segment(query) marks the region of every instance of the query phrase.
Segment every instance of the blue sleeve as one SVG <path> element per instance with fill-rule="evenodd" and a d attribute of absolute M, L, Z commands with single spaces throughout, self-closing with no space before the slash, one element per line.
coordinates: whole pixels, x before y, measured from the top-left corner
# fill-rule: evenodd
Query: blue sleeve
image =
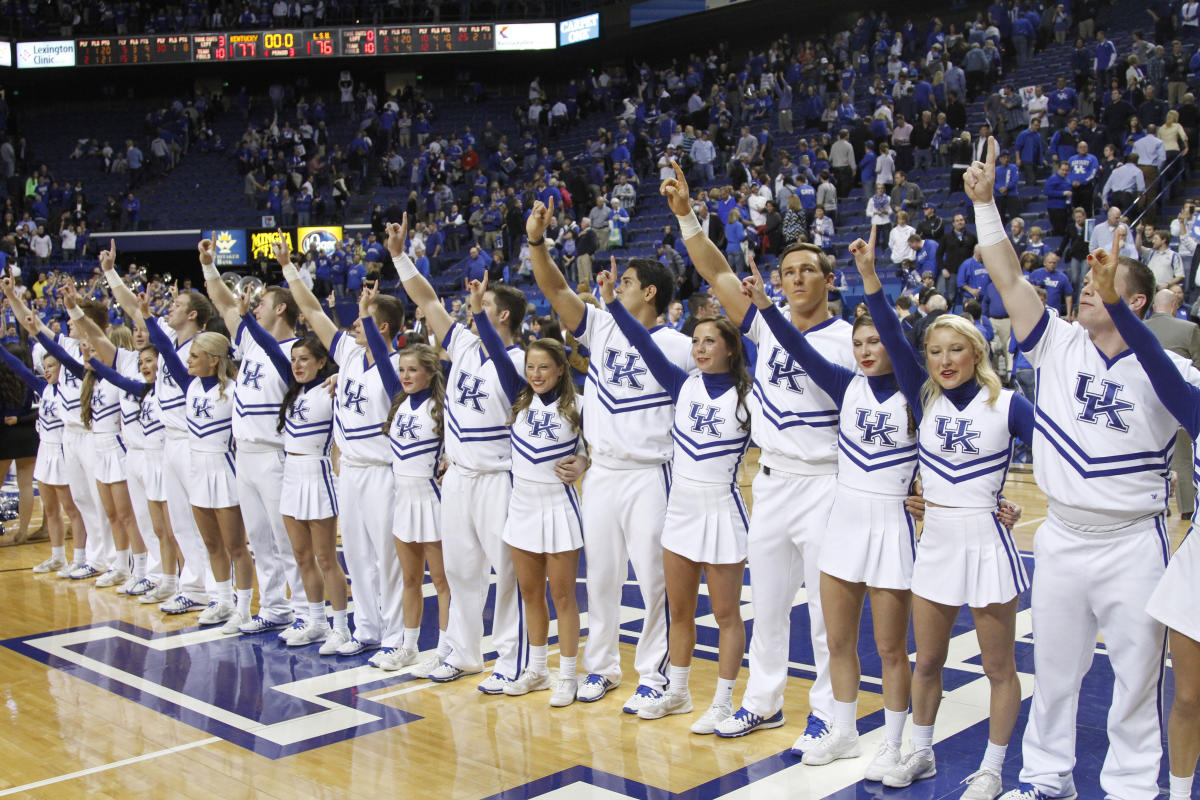
<path fill-rule="evenodd" d="M 892 363 L 894 373 L 901 390 L 909 404 L 915 419 L 919 423 L 922 416 L 921 387 L 926 377 L 924 369 L 901 327 L 899 320 L 888 304 L 881 290 L 865 296 L 869 312 Z"/>
<path fill-rule="evenodd" d="M 0 346 L 0 360 L 20 378 L 34 392 L 41 393 L 47 384 L 45 380 L 34 373 L 5 347 Z"/>
<path fill-rule="evenodd" d="M 485 313 L 474 314 L 477 331 L 488 354 L 495 363 L 497 374 L 503 389 L 510 402 L 514 402 L 526 383 L 523 377 L 518 371 L 508 354 L 507 349 Z"/>
<path fill-rule="evenodd" d="M 247 314 L 242 317 L 242 327 L 265 352 L 278 373 L 285 384 L 290 383 L 292 377 L 290 360 L 284 356 L 283 352 L 275 338 L 268 333 L 256 320 L 252 314 Z"/>
<path fill-rule="evenodd" d="M 1149 377 L 1157 397 L 1194 439 L 1200 432 L 1200 390 L 1186 381 L 1150 329 L 1134 315 L 1124 301 L 1106 306 L 1117 329 L 1126 343 L 1130 346 Z"/>
<path fill-rule="evenodd" d="M 402 389 L 398 375 L 390 359 L 390 354 L 386 344 L 372 317 L 362 318 L 363 331 L 384 387 L 390 397 L 395 397 Z"/>
<path fill-rule="evenodd" d="M 161 329 L 157 319 L 148 317 L 145 321 L 149 337 L 163 359 L 168 372 L 182 392 L 190 383 L 192 377 L 188 374 L 187 369 L 179 357 L 175 347 L 168 336 Z"/>
<path fill-rule="evenodd" d="M 81 378 L 85 375 L 85 366 L 68 354 L 54 339 L 39 332 L 36 338 L 45 348 L 47 352 L 59 360 L 63 367 L 67 369 L 75 376 Z"/>
<path fill-rule="evenodd" d="M 654 342 L 650 332 L 627 311 L 619 300 L 615 300 L 607 306 L 617 326 L 644 359 L 652 375 L 667 391 L 673 400 L 677 400 L 684 382 L 688 376 L 686 372 L 670 362 Z"/>
<path fill-rule="evenodd" d="M 98 377 L 127 393 L 140 396 L 145 392 L 149 385 L 145 383 L 122 375 L 98 359 L 93 357 L 89 362 Z"/>
<path fill-rule="evenodd" d="M 822 390 L 832 398 L 840 406 L 844 398 L 845 392 L 854 376 L 854 372 L 842 366 L 828 361 L 807 341 L 806 337 L 787 320 L 775 305 L 758 311 L 779 343 L 794 357 Z"/>
<path fill-rule="evenodd" d="M 1011 435 L 1019 439 L 1028 445 L 1032 445 L 1033 440 L 1034 418 L 1033 404 L 1024 396 L 1014 392 L 1010 402 L 1008 418 L 1008 429 Z"/>

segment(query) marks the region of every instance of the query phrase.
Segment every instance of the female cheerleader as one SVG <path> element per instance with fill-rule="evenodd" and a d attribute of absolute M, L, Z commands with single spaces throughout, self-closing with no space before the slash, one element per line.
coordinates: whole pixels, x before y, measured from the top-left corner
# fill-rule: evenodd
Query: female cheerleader
<path fill-rule="evenodd" d="M 1174 674 L 1174 699 L 1168 723 L 1169 783 L 1170 800 L 1187 800 L 1190 796 L 1200 750 L 1200 619 L 1197 615 L 1200 600 L 1200 537 L 1188 534 L 1174 554 L 1147 605 L 1148 613 L 1167 627 Z M 1096 288 L 1122 338 L 1131 348 L 1149 376 L 1157 397 L 1196 441 L 1200 441 L 1200 389 L 1188 383 L 1154 335 L 1135 315 L 1122 298 L 1115 285 L 1123 233 L 1115 234 L 1111 254 L 1099 249 L 1087 257 Z M 1194 446 L 1193 482 L 1200 486 L 1200 443 Z"/>
<path fill-rule="evenodd" d="M 45 354 L 42 361 L 44 378 L 40 378 L 20 359 L 6 348 L 0 346 L 0 361 L 41 398 L 38 411 L 39 445 L 33 473 L 42 502 L 44 524 L 51 542 L 51 557 L 33 568 L 35 573 L 46 573 L 64 569 L 68 563 L 65 558 L 65 531 L 61 515 L 65 511 L 73 529 L 82 527 L 83 523 L 73 502 L 65 473 L 62 439 L 63 421 L 61 415 L 61 398 L 58 391 L 61 364 L 51 355 Z"/>
<path fill-rule="evenodd" d="M 331 458 L 333 430 L 333 400 L 323 382 L 335 371 L 327 349 L 313 333 L 292 344 L 289 360 L 278 341 L 249 312 L 249 298 L 243 295 L 238 301 L 244 329 L 263 350 L 282 379 L 288 384 L 278 415 L 278 430 L 282 432 L 285 452 L 280 509 L 309 603 L 307 619 L 297 619 L 285 643 L 291 648 L 321 642 L 320 655 L 336 655 L 338 648 L 351 640 L 347 611 L 347 583 L 336 553 L 338 507 Z M 325 609 L 325 597 L 327 593 L 333 610 L 334 624 L 331 631 Z"/>
<path fill-rule="evenodd" d="M 803 752 L 803 764 L 818 765 L 860 754 L 855 720 L 861 669 L 857 651 L 859 628 L 865 597 L 869 592 L 875 643 L 882 667 L 886 736 L 866 772 L 866 780 L 879 781 L 899 762 L 901 741 L 909 704 L 911 676 L 907 652 L 907 636 L 911 602 L 910 590 L 916 545 L 914 521 L 903 506 L 917 469 L 917 431 L 904 394 L 919 395 L 921 383 L 915 372 L 904 373 L 910 385 L 902 392 L 890 359 L 880 340 L 880 329 L 894 324 L 896 336 L 902 336 L 896 315 L 889 310 L 877 327 L 870 314 L 856 316 L 851 334 L 858 371 L 826 360 L 784 316 L 766 293 L 760 274 L 752 262 L 753 277 L 743 279 L 744 291 L 759 310 L 779 342 L 839 408 L 838 479 L 830 520 L 840 533 L 839 546 L 823 548 L 819 558 L 821 599 L 826 625 L 834 699 L 832 732 Z M 867 292 L 880 288 L 872 283 L 875 247 L 874 230 L 866 248 L 856 253 Z"/>
<path fill-rule="evenodd" d="M 992 800 L 1000 793 L 1003 758 L 1020 708 L 1021 694 L 1014 654 L 1017 597 L 1030 586 L 1013 539 L 997 517 L 997 505 L 1016 437 L 1031 443 L 1034 412 L 1028 399 L 1003 388 L 990 363 L 988 344 L 972 323 L 958 316 L 942 315 L 928 327 L 925 339 L 927 374 L 897 326 L 883 324 L 877 328 L 917 425 L 918 456 L 926 506 L 925 524 L 914 562 L 911 586 L 917 658 L 912 682 L 913 750 L 883 776 L 883 785 L 898 788 L 937 774 L 932 744 L 933 726 L 942 696 L 942 672 L 955 620 L 963 603 L 971 607 L 982 656 L 982 665 L 991 685 L 989 741 L 979 770 L 966 777 L 965 800 Z M 874 290 L 866 295 L 870 312 L 877 321 L 892 313 L 875 273 L 873 259 L 862 258 L 858 268 Z M 850 247 L 856 258 L 873 246 L 858 238 Z"/>
<path fill-rule="evenodd" d="M 451 652 L 445 637 L 449 611 L 450 595 L 443 564 L 440 530 L 440 490 L 436 476 L 442 449 L 445 379 L 436 350 L 425 344 L 411 344 L 400 353 L 396 368 L 389 362 L 386 343 L 368 312 L 378 291 L 369 287 L 360 296 L 360 319 L 386 391 L 394 399 L 383 429 L 390 439 L 396 498 L 392 527 L 395 548 L 403 574 L 402 604 L 404 629 L 402 646 L 381 661 L 380 667 L 391 672 L 416 662 L 423 605 L 422 584 L 426 563 L 437 595 L 439 639 L 436 653 L 411 672 L 416 677 L 427 677 Z"/>
<path fill-rule="evenodd" d="M 7 474 L 9 469 L 15 462 L 19 496 L 19 526 L 15 536 L 2 544 L 20 544 L 28 539 L 33 507 L 33 483 L 39 444 L 38 412 L 33 406 L 35 388 L 25 384 L 15 371 L 0 369 L 0 418 L 4 422 L 0 439 L 0 482 Z M 17 344 L 16 360 L 28 372 L 29 350 Z M 0 345 L 7 355 L 13 356 L 6 346 Z M 7 364 L 11 359 L 4 359 Z"/>
<path fill-rule="evenodd" d="M 198 333 L 192 340 L 186 368 L 168 337 L 155 318 L 143 318 L 151 341 L 157 348 L 173 381 L 185 391 L 185 406 L 190 446 L 189 497 L 195 522 L 205 545 L 215 583 L 215 597 L 198 618 L 201 625 L 224 623 L 221 633 L 231 635 L 239 634 L 239 625 L 249 621 L 254 570 L 238 505 L 233 459 L 231 378 L 235 375 L 228 337 L 212 332 Z M 233 584 L 230 579 L 231 561 L 237 589 L 235 609 Z"/>
<path fill-rule="evenodd" d="M 673 363 L 654 342 L 651 332 L 617 301 L 615 268 L 597 273 L 601 295 L 617 326 L 641 355 L 655 380 L 665 388 L 674 402 L 672 477 L 662 535 L 662 555 L 670 622 L 668 688 L 660 697 L 642 706 L 637 712 L 640 719 L 657 719 L 670 714 L 684 714 L 693 711 L 688 681 L 696 637 L 695 615 L 702 572 L 707 584 L 713 613 L 719 628 L 718 687 L 709 708 L 690 728 L 696 734 L 713 734 L 718 723 L 733 714 L 732 695 L 745 649 L 745 630 L 739 610 L 747 550 L 748 514 L 736 482 L 739 465 L 747 449 L 750 436 L 750 413 L 745 402 L 752 388 L 740 333 L 726 317 L 702 317 L 692 333 L 691 353 L 700 373 L 690 375 Z"/>
<path fill-rule="evenodd" d="M 503 686 L 505 695 L 516 696 L 552 687 L 547 665 L 548 610 L 545 589 L 547 577 L 557 616 L 560 653 L 559 673 L 549 705 L 562 708 L 576 701 L 576 672 L 579 632 L 579 615 L 575 593 L 579 554 L 583 539 L 578 495 L 573 485 L 565 484 L 554 471 L 557 459 L 586 452 L 565 348 L 560 341 L 541 339 L 531 342 L 525 358 L 524 381 L 482 306 L 488 276 L 482 281 L 468 282 L 475 325 L 489 356 L 494 360 L 501 385 L 513 409 L 508 421 L 510 428 L 513 487 L 502 538 L 508 545 L 522 596 L 525 602 L 530 650 L 530 664 L 516 680 Z"/>

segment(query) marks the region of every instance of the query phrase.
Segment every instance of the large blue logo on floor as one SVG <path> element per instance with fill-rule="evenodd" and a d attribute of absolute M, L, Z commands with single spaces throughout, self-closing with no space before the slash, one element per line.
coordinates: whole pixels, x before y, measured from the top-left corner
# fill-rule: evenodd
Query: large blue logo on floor
<path fill-rule="evenodd" d="M 364 698 L 362 693 L 409 680 L 407 673 L 386 674 L 365 664 L 365 655 L 354 660 L 321 658 L 314 648 L 288 648 L 274 636 L 227 637 L 214 630 L 188 630 L 171 634 L 155 633 L 125 622 L 112 622 L 0 642 L 6 647 L 263 756 L 279 758 L 420 719 L 416 715 Z"/>

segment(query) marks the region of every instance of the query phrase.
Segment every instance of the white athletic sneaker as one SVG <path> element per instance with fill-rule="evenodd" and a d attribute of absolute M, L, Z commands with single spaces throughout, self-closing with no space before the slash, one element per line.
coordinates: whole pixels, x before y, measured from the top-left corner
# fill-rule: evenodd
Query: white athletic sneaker
<path fill-rule="evenodd" d="M 164 583 L 153 587 L 138 598 L 138 602 L 142 604 L 148 604 L 163 603 L 169 600 L 173 597 L 173 589 Z"/>
<path fill-rule="evenodd" d="M 770 717 L 764 718 L 747 710 L 743 707 L 719 723 L 714 731 L 719 738 L 735 738 L 746 735 L 756 730 L 777 728 L 785 724 L 785 719 L 781 709 Z"/>
<path fill-rule="evenodd" d="M 216 601 L 211 601 L 206 609 L 200 613 L 198 620 L 198 624 L 202 626 L 209 626 L 223 623 L 235 614 L 234 606 Z"/>
<path fill-rule="evenodd" d="M 170 615 L 175 615 L 206 610 L 204 604 L 193 600 L 180 593 L 159 606 L 159 610 L 163 613 Z"/>
<path fill-rule="evenodd" d="M 299 634 L 308 627 L 307 621 L 302 618 L 296 618 L 290 625 L 279 632 L 278 638 L 288 644 L 291 639 Z"/>
<path fill-rule="evenodd" d="M 428 679 L 433 671 L 442 664 L 443 656 L 435 653 L 412 668 L 409 672 L 412 677 L 417 678 Z"/>
<path fill-rule="evenodd" d="M 613 681 L 599 674 L 592 673 L 587 675 L 583 682 L 578 688 L 577 699 L 583 702 L 595 702 L 601 699 L 611 690 L 620 685 L 620 681 Z"/>
<path fill-rule="evenodd" d="M 1046 794 L 1036 787 L 1029 784 L 1021 784 L 1019 788 L 1011 790 L 1002 795 L 1001 800 L 1076 800 L 1078 796 L 1074 791 L 1066 795 L 1058 796 L 1051 796 Z"/>
<path fill-rule="evenodd" d="M 147 577 L 143 577 L 132 582 L 132 584 L 128 584 L 124 592 L 127 596 L 134 597 L 140 597 L 148 593 L 155 588 L 156 584 Z"/>
<path fill-rule="evenodd" d="M 378 666 L 387 672 L 396 671 L 413 664 L 417 661 L 419 655 L 417 650 L 413 648 L 402 648 L 396 648 L 390 653 L 379 660 Z"/>
<path fill-rule="evenodd" d="M 377 643 L 364 643 L 351 636 L 349 640 L 337 648 L 337 656 L 353 656 L 367 650 L 379 650 L 381 646 Z"/>
<path fill-rule="evenodd" d="M 690 692 L 685 688 L 683 691 L 668 690 L 655 700 L 644 704 L 638 710 L 637 715 L 640 719 L 651 720 L 661 718 L 668 715 L 690 713 L 693 709 Z"/>
<path fill-rule="evenodd" d="M 429 679 L 435 682 L 451 682 L 461 677 L 477 674 L 482 671 L 482 667 L 463 668 L 452 665 L 444 661 L 429 673 Z"/>
<path fill-rule="evenodd" d="M 110 568 L 95 581 L 95 586 L 99 588 L 106 588 L 116 586 L 121 586 L 129 579 L 130 575 L 128 572 L 114 568 Z"/>
<path fill-rule="evenodd" d="M 662 692 L 646 685 L 639 685 L 634 694 L 627 699 L 622 708 L 622 712 L 630 714 L 637 714 L 642 707 L 661 698 Z"/>
<path fill-rule="evenodd" d="M 874 757 L 868 766 L 864 775 L 865 780 L 875 782 L 882 781 L 887 772 L 900 763 L 900 752 L 898 747 L 885 739 L 880 745 Z"/>
<path fill-rule="evenodd" d="M 689 727 L 692 733 L 703 735 L 715 733 L 717 726 L 723 721 L 734 713 L 733 705 L 729 702 L 724 703 L 715 703 L 695 722 Z"/>
<path fill-rule="evenodd" d="M 504 694 L 505 687 L 513 682 L 512 679 L 498 673 L 493 672 L 478 685 L 477 690 L 486 695 L 499 695 Z"/>
<path fill-rule="evenodd" d="M 381 668 L 385 659 L 389 658 L 397 648 L 385 647 L 380 647 L 368 660 L 368 665 L 377 668 Z"/>
<path fill-rule="evenodd" d="M 826 737 L 830 734 L 830 729 L 827 723 L 821 718 L 810 712 L 807 718 L 806 730 L 793 744 L 791 750 L 794 755 L 802 757 L 809 750 L 814 748 Z"/>
<path fill-rule="evenodd" d="M 802 760 L 803 764 L 813 766 L 825 765 L 839 759 L 858 757 L 861 752 L 857 731 L 852 729 L 844 731 L 835 730 L 823 738 L 816 744 L 805 751 Z"/>
<path fill-rule="evenodd" d="M 60 570 L 67 565 L 64 558 L 52 556 L 51 557 L 32 568 L 32 571 L 39 574 L 53 572 Z"/>
<path fill-rule="evenodd" d="M 56 574 L 58 578 L 69 579 L 74 571 L 83 565 L 83 562 L 71 561 L 58 570 Z"/>
<path fill-rule="evenodd" d="M 267 619 L 259 615 L 253 615 L 238 628 L 240 633 L 248 635 L 256 635 L 282 629 L 286 630 L 290 628 L 292 624 L 292 620 L 280 621 L 275 621 Z"/>
<path fill-rule="evenodd" d="M 931 777 L 937 774 L 935 757 L 932 749 L 911 752 L 884 776 L 882 782 L 884 786 L 895 788 L 902 788 L 910 785 L 915 781 Z"/>
<path fill-rule="evenodd" d="M 551 680 L 548 672 L 540 673 L 534 672 L 530 669 L 525 669 L 518 678 L 504 687 L 504 693 L 509 696 L 521 696 L 534 691 L 547 690 L 551 688 Z"/>
<path fill-rule="evenodd" d="M 327 625 L 303 625 L 300 629 L 289 628 L 294 634 L 284 642 L 289 647 L 302 647 L 317 643 L 327 642 L 331 634 L 331 628 Z"/>
<path fill-rule="evenodd" d="M 138 583 L 140 579 L 134 577 L 130 574 L 128 578 L 119 586 L 115 589 L 117 594 L 128 595 L 131 589 Z"/>
<path fill-rule="evenodd" d="M 351 643 L 357 644 L 347 628 L 334 628 L 327 636 L 318 651 L 320 655 L 339 655 L 341 649 Z"/>
<path fill-rule="evenodd" d="M 565 707 L 575 702 L 578 688 L 578 683 L 576 678 L 569 678 L 564 677 L 556 679 L 553 691 L 549 701 L 550 707 Z"/>
<path fill-rule="evenodd" d="M 961 796 L 962 800 L 995 800 L 1002 792 L 1003 783 L 1001 775 L 993 770 L 985 768 L 981 768 L 964 779 L 962 783 L 969 786 Z"/>
<path fill-rule="evenodd" d="M 225 621 L 220 630 L 223 635 L 240 635 L 241 631 L 239 627 L 250 622 L 250 615 L 243 615 L 235 612 Z"/>
<path fill-rule="evenodd" d="M 77 564 L 70 572 L 68 576 L 71 580 L 84 580 L 94 578 L 101 575 L 100 571 L 89 564 L 81 562 Z"/>

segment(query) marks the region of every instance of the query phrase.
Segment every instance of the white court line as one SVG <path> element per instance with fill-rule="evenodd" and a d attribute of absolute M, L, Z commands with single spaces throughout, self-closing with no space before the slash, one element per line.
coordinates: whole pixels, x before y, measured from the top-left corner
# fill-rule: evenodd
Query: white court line
<path fill-rule="evenodd" d="M 1043 516 L 1041 517 L 1037 517 L 1026 521 L 1020 522 L 1013 527 L 1016 528 L 1037 524 L 1044 521 L 1047 517 Z"/>
<path fill-rule="evenodd" d="M 207 745 L 222 740 L 218 737 L 207 738 L 125 759 L 34 782 L 0 791 L 0 797 L 29 791 L 53 784 L 160 757 Z"/>

